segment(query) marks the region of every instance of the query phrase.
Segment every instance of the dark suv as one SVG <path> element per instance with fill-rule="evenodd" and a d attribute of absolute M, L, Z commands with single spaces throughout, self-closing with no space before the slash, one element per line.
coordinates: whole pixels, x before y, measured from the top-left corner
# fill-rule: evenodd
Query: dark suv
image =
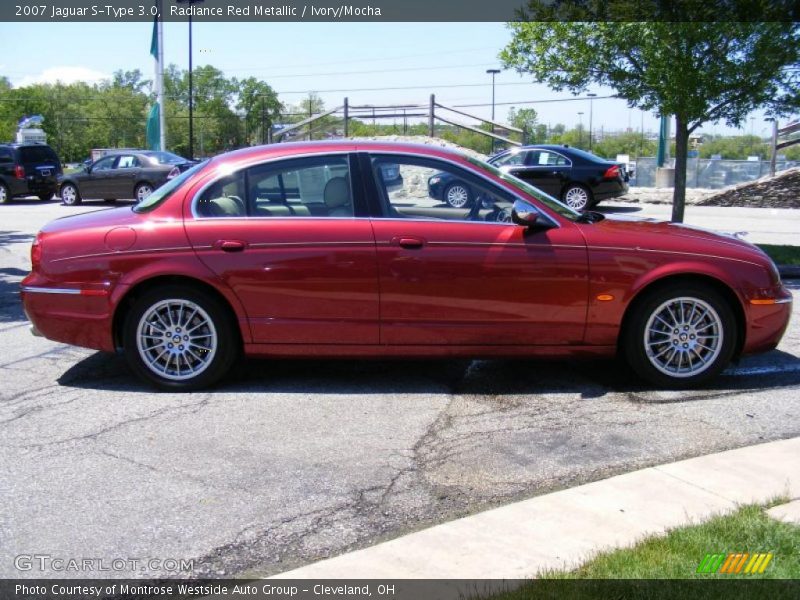
<path fill-rule="evenodd" d="M 4 203 L 14 197 L 36 195 L 42 200 L 50 200 L 58 189 L 58 177 L 62 172 L 62 166 L 54 150 L 46 144 L 40 143 L 13 143 L 9 144 L 0 144 L 0 204 Z"/>

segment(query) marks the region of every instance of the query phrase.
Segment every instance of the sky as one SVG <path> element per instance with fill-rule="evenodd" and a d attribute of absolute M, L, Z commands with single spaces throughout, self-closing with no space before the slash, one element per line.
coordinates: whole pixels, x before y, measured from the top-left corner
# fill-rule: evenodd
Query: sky
<path fill-rule="evenodd" d="M 425 104 L 433 92 L 441 105 L 482 104 L 487 105 L 460 109 L 487 118 L 491 117 L 492 83 L 486 69 L 499 68 L 498 54 L 511 38 L 504 23 L 193 23 L 194 66 L 211 64 L 230 76 L 243 77 L 254 76 L 269 83 L 287 106 L 297 103 L 312 90 L 318 93 L 330 109 L 341 104 L 346 95 L 351 105 Z M 0 23 L 0 76 L 7 76 L 15 87 L 37 82 L 95 81 L 110 77 L 114 71 L 140 69 L 148 79 L 153 77 L 154 61 L 149 53 L 152 23 Z M 594 130 L 620 131 L 625 129 L 657 131 L 657 116 L 628 108 L 623 100 L 601 98 L 614 94 L 612 89 L 595 87 L 588 90 L 599 95 L 592 103 L 585 99 L 576 100 L 569 92 L 556 92 L 512 71 L 502 71 L 495 79 L 496 120 L 506 121 L 510 106 L 536 108 L 541 123 L 589 126 L 590 111 Z M 188 68 L 188 25 L 184 23 L 164 23 L 164 62 Z M 761 113 L 754 113 L 743 130 L 766 136 L 771 129 Z M 704 125 L 702 132 L 732 134 L 738 132 L 721 123 Z M 571 101 L 521 104 L 525 102 L 571 98 Z"/>

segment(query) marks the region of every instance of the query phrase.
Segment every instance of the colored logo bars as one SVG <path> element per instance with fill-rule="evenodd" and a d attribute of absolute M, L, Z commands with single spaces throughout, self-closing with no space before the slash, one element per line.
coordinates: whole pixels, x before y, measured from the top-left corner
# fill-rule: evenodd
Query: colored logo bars
<path fill-rule="evenodd" d="M 696 573 L 750 574 L 760 574 L 764 572 L 773 557 L 773 553 L 744 553 L 712 554 L 708 553 L 703 559 L 697 568 Z"/>

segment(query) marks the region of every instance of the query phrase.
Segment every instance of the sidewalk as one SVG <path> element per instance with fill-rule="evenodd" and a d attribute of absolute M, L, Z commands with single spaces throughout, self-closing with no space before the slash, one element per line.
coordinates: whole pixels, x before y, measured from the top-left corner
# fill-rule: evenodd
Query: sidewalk
<path fill-rule="evenodd" d="M 645 469 L 570 489 L 537 497 L 446 523 L 383 543 L 280 574 L 276 578 L 342 578 L 507 579 L 528 578 L 545 569 L 578 567 L 597 551 L 634 544 L 644 536 L 663 533 L 667 529 L 704 520 L 715 514 L 733 512 L 739 504 L 765 502 L 783 494 L 796 499 L 800 494 L 800 437 L 718 453 Z"/>

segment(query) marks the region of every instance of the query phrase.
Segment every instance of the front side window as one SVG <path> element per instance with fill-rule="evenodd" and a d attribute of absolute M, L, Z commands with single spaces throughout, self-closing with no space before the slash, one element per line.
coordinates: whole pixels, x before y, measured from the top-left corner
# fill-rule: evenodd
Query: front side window
<path fill-rule="evenodd" d="M 95 163 L 92 169 L 94 171 L 102 171 L 109 170 L 113 168 L 114 161 L 116 160 L 116 156 L 109 156 L 101 159 Z"/>
<path fill-rule="evenodd" d="M 513 199 L 512 195 L 464 169 L 440 160 L 399 155 L 374 155 L 372 159 L 373 173 L 383 205 L 383 214 L 389 218 L 438 219 L 456 221 L 494 222 L 506 223 L 510 222 Z M 387 172 L 397 171 L 396 178 L 388 178 Z"/>

